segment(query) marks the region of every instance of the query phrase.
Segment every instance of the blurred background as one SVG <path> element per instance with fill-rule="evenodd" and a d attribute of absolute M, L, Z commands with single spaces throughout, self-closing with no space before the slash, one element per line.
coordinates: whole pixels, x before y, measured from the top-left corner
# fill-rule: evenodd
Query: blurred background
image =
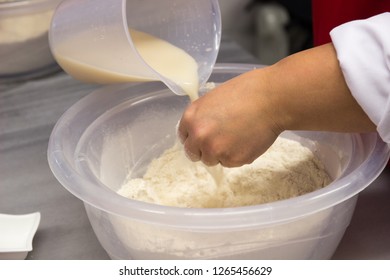
<path fill-rule="evenodd" d="M 312 46 L 311 0 L 221 0 L 219 2 L 222 15 L 222 32 L 223 36 L 234 40 L 242 47 L 256 57 L 261 64 L 271 64 L 288 55 Z"/>

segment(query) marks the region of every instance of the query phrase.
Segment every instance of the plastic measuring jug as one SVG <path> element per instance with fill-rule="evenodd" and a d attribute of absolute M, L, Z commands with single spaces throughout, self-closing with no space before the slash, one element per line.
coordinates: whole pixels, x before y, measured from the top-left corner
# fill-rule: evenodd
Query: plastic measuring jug
<path fill-rule="evenodd" d="M 64 0 L 55 11 L 49 33 L 49 39 L 51 51 L 59 64 L 69 74 L 77 78 L 82 75 L 78 72 L 81 65 L 107 71 L 115 75 L 124 77 L 123 81 L 147 81 L 158 80 L 163 82 L 175 93 L 179 95 L 187 94 L 182 87 L 150 65 L 140 54 L 134 42 L 133 34 L 129 30 L 135 30 L 164 40 L 184 51 L 194 59 L 197 65 L 197 71 L 198 85 L 201 86 L 206 83 L 212 71 L 219 49 L 221 33 L 221 18 L 218 0 L 166 0 L 162 1 L 148 0 Z M 88 78 L 88 82 L 106 83 L 96 75 Z M 64 60 L 70 60 L 77 63 L 79 67 L 70 67 Z M 179 61 L 171 61 L 172 68 Z M 158 54 L 159 50 L 157 47 L 154 51 Z"/>

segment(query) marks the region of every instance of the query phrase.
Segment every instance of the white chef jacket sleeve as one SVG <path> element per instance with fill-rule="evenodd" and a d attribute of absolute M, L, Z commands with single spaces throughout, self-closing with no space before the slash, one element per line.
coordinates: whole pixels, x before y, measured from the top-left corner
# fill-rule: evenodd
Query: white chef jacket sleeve
<path fill-rule="evenodd" d="M 365 20 L 352 21 L 339 26 L 333 29 L 330 33 L 345 80 L 352 94 L 359 104 L 377 127 L 378 133 L 385 142 L 390 143 L 390 13 L 388 12 L 370 18 Z"/>

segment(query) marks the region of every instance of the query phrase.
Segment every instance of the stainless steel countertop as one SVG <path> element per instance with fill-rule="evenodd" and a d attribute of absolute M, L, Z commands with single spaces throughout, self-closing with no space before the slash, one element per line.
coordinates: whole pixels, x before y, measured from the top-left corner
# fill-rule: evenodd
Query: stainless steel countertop
<path fill-rule="evenodd" d="M 27 259 L 108 259 L 108 256 L 99 243 L 90 225 L 82 202 L 63 188 L 53 176 L 48 166 L 46 154 L 49 136 L 55 123 L 65 110 L 99 86 L 80 83 L 62 72 L 50 76 L 32 81 L 10 84 L 0 84 L 0 213 L 11 214 L 24 214 L 37 211 L 41 212 L 41 222 L 33 242 L 33 251 L 28 254 Z M 390 171 L 388 167 L 369 187 L 360 194 L 354 217 L 346 233 L 335 254 L 333 259 L 390 259 Z M 217 62 L 244 63 L 256 63 L 255 59 L 230 40 L 223 40 Z"/>

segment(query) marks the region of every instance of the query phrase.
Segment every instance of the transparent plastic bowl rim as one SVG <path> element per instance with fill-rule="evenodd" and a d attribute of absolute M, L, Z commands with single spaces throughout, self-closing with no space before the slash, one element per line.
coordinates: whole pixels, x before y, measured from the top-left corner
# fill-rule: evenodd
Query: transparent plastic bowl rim
<path fill-rule="evenodd" d="M 265 204 L 231 208 L 213 208 L 209 209 L 171 207 L 147 203 L 130 199 L 123 197 L 101 184 L 98 188 L 96 183 L 86 179 L 68 163 L 61 148 L 62 134 L 66 129 L 67 120 L 75 113 L 71 106 L 58 121 L 53 130 L 49 141 L 48 154 L 48 159 L 51 170 L 57 179 L 67 190 L 87 204 L 108 213 L 144 222 L 179 228 L 211 230 L 226 228 L 244 228 L 256 226 L 264 226 L 298 219 L 331 207 L 340 203 L 356 195 L 372 183 L 385 167 L 390 155 L 389 146 L 381 140 L 377 133 L 363 134 L 348 134 L 352 137 L 367 137 L 374 142 L 374 147 L 366 159 L 351 173 L 333 182 L 325 188 L 297 197 Z M 259 65 L 243 64 L 216 64 L 213 73 L 244 72 L 259 67 Z M 93 97 L 95 93 L 107 89 L 104 88 L 93 92 L 78 102 Z M 88 193 L 88 199 L 84 196 Z"/>

